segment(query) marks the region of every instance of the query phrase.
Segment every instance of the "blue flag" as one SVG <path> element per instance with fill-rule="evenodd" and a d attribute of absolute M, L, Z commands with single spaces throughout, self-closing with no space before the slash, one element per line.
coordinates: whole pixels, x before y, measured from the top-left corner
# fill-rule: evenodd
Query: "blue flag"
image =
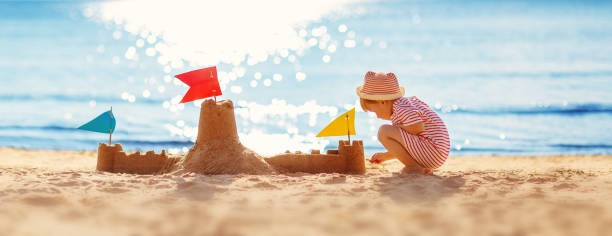
<path fill-rule="evenodd" d="M 79 127 L 78 128 L 78 129 L 96 132 L 105 133 L 110 133 L 114 132 L 116 123 L 115 118 L 111 110 L 108 111 L 103 113 L 94 119 L 83 125 Z"/>

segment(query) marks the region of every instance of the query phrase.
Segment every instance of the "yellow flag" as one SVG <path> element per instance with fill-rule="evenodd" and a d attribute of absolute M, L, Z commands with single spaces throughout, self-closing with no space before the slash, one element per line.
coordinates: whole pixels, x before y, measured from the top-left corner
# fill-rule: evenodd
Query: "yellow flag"
<path fill-rule="evenodd" d="M 355 119 L 355 108 L 354 108 L 341 115 L 334 120 L 323 129 L 316 137 L 340 136 L 349 135 L 356 135 L 354 123 Z"/>

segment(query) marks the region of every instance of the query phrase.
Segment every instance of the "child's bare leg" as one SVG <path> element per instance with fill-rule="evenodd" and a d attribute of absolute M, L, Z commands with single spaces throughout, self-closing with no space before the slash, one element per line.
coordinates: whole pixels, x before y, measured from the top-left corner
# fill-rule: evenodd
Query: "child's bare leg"
<path fill-rule="evenodd" d="M 403 140 L 400 129 L 402 128 L 389 125 L 382 125 L 378 131 L 378 139 L 389 152 L 392 155 L 399 160 L 409 169 L 421 172 L 425 172 L 424 168 L 417 164 L 416 162 L 407 151 L 402 144 Z"/>

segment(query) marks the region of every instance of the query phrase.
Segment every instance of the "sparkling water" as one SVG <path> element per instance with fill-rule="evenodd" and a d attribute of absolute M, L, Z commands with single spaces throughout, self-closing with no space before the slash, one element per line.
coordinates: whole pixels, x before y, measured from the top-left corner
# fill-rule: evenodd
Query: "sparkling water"
<path fill-rule="evenodd" d="M 445 121 L 451 135 L 453 155 L 612 154 L 612 4 L 604 2 L 524 1 L 501 2 L 479 1 L 380 1 L 356 2 L 300 1 L 263 9 L 265 1 L 258 5 L 206 2 L 189 3 L 178 1 L 154 4 L 147 1 L 113 2 L 0 2 L 0 146 L 34 149 L 96 150 L 98 142 L 107 142 L 108 135 L 74 129 L 112 107 L 117 120 L 113 141 L 121 142 L 126 150 L 168 150 L 175 153 L 185 152 L 195 141 L 200 102 L 177 104 L 188 88 L 173 75 L 216 64 L 224 95 L 218 98 L 234 100 L 237 124 L 242 143 L 260 153 L 267 155 L 286 151 L 334 148 L 341 137 L 315 138 L 316 134 L 335 117 L 358 104 L 355 90 L 368 70 L 394 72 L 409 96 L 417 96 L 435 109 Z M 358 111 L 356 121 L 357 139 L 363 139 L 367 155 L 384 149 L 376 139 L 377 127 L 388 122 L 376 119 L 374 115 Z"/>

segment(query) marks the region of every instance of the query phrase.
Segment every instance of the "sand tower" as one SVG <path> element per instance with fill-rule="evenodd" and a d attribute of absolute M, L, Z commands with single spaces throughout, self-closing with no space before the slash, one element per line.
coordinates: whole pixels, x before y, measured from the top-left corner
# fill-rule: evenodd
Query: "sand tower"
<path fill-rule="evenodd" d="M 198 130 L 198 134 L 196 142 L 187 154 L 183 163 L 185 170 L 202 174 L 236 174 L 240 173 L 251 174 L 269 174 L 276 171 L 256 153 L 245 147 L 239 141 L 236 125 L 233 104 L 231 100 L 225 100 L 217 102 L 209 99 L 202 102 Z"/>

